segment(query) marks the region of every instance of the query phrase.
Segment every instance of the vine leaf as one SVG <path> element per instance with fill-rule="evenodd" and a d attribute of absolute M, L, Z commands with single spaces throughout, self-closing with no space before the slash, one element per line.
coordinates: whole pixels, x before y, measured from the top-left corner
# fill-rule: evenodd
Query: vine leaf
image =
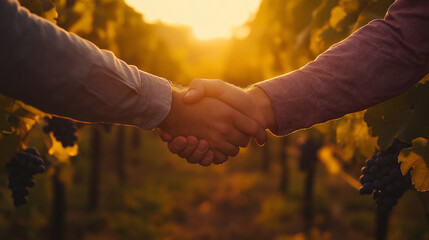
<path fill-rule="evenodd" d="M 2 132 L 6 131 L 7 132 L 11 132 L 12 126 L 11 122 L 10 121 L 10 109 L 12 108 L 13 104 L 13 100 L 2 95 L 0 95 L 0 131 Z"/>
<path fill-rule="evenodd" d="M 414 139 L 421 137 L 428 139 L 429 125 L 429 83 L 425 82 L 424 84 L 419 83 L 411 89 L 400 96 L 386 102 L 380 104 L 368 109 L 364 118 L 370 130 L 371 136 L 378 136 L 378 145 L 384 150 L 390 146 L 395 138 L 405 142 L 410 142 Z"/>
<path fill-rule="evenodd" d="M 328 171 L 331 175 L 338 175 L 341 171 L 341 164 L 339 160 L 337 158 L 335 152 L 335 147 L 330 145 L 326 145 L 318 150 L 317 155 L 320 160 L 325 166 Z"/>
<path fill-rule="evenodd" d="M 19 146 L 21 139 L 21 137 L 15 134 L 0 134 L 0 167 L 4 167 L 4 163 L 8 162 L 13 156 L 16 152 L 18 146 Z"/>
<path fill-rule="evenodd" d="M 401 167 L 402 173 L 407 172 L 412 168 L 411 172 L 412 180 L 413 184 L 417 191 L 423 192 L 428 191 L 429 191 L 429 170 L 425 162 L 422 157 L 413 152 L 410 155 L 402 160 L 403 161 Z"/>
<path fill-rule="evenodd" d="M 28 105 L 24 103 L 21 101 L 16 101 L 16 104 L 24 110 L 25 110 L 28 118 L 28 115 L 33 118 L 42 118 L 46 116 L 50 116 L 50 114 L 45 113 L 30 105 Z M 26 115 L 21 116 L 23 117 L 26 116 Z"/>
<path fill-rule="evenodd" d="M 342 20 L 347 16 L 347 14 L 341 6 L 336 6 L 338 7 L 333 8 L 331 12 L 331 17 L 329 21 L 331 27 L 335 29 L 338 23 Z"/>
<path fill-rule="evenodd" d="M 428 166 L 429 154 L 429 147 L 428 140 L 423 138 L 419 138 L 413 141 L 413 147 L 409 149 L 404 149 L 399 157 L 399 162 L 401 162 L 401 170 L 403 175 L 407 174 L 411 170 L 412 181 L 416 189 L 421 192 L 428 191 L 429 189 L 429 170 Z"/>
<path fill-rule="evenodd" d="M 78 153 L 78 146 L 76 143 L 74 146 L 65 148 L 63 147 L 61 142 L 57 141 L 52 132 L 50 132 L 49 136 L 51 141 L 50 142 L 51 144 L 48 153 L 51 155 L 56 157 L 59 161 L 64 163 L 68 162 L 70 157 L 76 156 Z"/>
<path fill-rule="evenodd" d="M 52 8 L 44 12 L 42 15 L 44 18 L 54 24 L 57 24 L 58 14 L 58 13 L 55 7 L 52 7 Z"/>
<path fill-rule="evenodd" d="M 350 161 L 356 155 L 357 151 L 364 156 L 368 158 L 373 154 L 377 146 L 377 138 L 370 136 L 367 130 L 367 125 L 363 120 L 364 112 L 359 112 L 357 113 L 349 114 L 336 122 L 337 125 L 336 130 L 336 137 L 337 145 L 342 146 L 342 156 L 345 160 Z"/>

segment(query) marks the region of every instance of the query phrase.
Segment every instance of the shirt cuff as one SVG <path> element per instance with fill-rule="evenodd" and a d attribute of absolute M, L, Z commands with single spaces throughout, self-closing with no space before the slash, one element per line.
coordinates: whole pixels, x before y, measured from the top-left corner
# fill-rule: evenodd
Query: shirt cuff
<path fill-rule="evenodd" d="M 272 133 L 278 135 L 285 135 L 302 128 L 306 128 L 310 127 L 316 123 L 320 122 L 321 116 L 321 110 L 313 90 L 307 81 L 305 74 L 299 70 L 297 70 L 290 73 L 267 80 L 256 84 L 256 85 L 264 90 L 270 99 L 277 121 L 277 130 Z"/>
<path fill-rule="evenodd" d="M 132 124 L 137 126 L 146 130 L 150 130 L 156 128 L 166 117 L 170 111 L 172 99 L 172 90 L 169 81 L 164 78 L 159 77 L 146 72 L 140 71 L 140 76 L 142 83 L 141 92 L 140 97 L 136 106 L 137 110 L 133 112 L 138 113 L 134 116 Z"/>

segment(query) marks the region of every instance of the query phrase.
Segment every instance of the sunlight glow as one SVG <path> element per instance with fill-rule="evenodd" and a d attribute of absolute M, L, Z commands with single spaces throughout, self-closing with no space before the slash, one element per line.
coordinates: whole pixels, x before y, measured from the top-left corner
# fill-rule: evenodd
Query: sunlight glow
<path fill-rule="evenodd" d="M 151 22 L 159 20 L 169 24 L 189 25 L 193 30 L 196 37 L 200 39 L 227 38 L 231 37 L 232 29 L 240 26 L 246 22 L 258 9 L 261 0 L 126 0 L 127 3 L 143 14 L 146 20 Z"/>

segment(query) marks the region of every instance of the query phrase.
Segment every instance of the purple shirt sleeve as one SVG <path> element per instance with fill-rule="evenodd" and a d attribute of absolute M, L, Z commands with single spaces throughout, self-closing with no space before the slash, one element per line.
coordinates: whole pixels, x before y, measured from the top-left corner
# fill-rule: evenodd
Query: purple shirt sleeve
<path fill-rule="evenodd" d="M 397 0 L 390 8 L 384 20 L 376 20 L 363 27 L 341 42 L 333 46 L 301 69 L 257 84 L 266 92 L 270 99 L 276 116 L 278 128 L 275 134 L 284 135 L 299 129 L 340 117 L 348 113 L 359 111 L 399 95 L 404 92 L 420 80 L 428 73 L 429 59 L 429 0 Z"/>
<path fill-rule="evenodd" d="M 31 14 L 14 0 L 0 0 L 0 93 L 21 100 L 46 112 L 68 117 L 83 121 L 96 122 L 110 122 L 135 125 L 145 129 L 152 129 L 159 125 L 169 112 L 171 104 L 171 90 L 169 82 L 165 79 L 147 73 L 127 64 L 114 56 L 112 52 L 101 50 L 91 43 L 71 33 L 65 31 L 38 16 Z"/>

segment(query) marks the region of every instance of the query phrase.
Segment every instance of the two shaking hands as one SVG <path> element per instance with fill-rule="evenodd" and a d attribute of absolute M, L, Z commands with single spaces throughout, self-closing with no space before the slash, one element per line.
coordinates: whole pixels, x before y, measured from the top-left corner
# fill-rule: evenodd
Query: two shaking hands
<path fill-rule="evenodd" d="M 238 155 L 240 147 L 247 147 L 252 136 L 261 145 L 265 143 L 267 136 L 265 129 L 275 130 L 277 126 L 275 115 L 269 98 L 260 87 L 252 87 L 248 89 L 242 89 L 233 85 L 220 80 L 202 79 L 194 79 L 187 90 L 173 89 L 171 109 L 168 115 L 159 126 L 159 134 L 162 140 L 168 143 L 169 150 L 183 158 L 186 158 L 188 162 L 205 166 L 224 163 L 229 157 Z"/>

